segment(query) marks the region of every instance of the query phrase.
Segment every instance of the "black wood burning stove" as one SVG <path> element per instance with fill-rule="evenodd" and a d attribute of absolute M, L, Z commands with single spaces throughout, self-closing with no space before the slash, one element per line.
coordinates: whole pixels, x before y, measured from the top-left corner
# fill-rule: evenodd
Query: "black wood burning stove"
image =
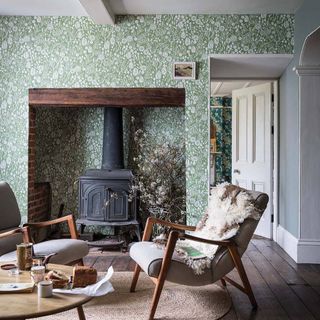
<path fill-rule="evenodd" d="M 136 197 L 130 195 L 133 178 L 132 170 L 124 169 L 123 154 L 123 136 L 122 113 L 122 108 L 109 107 L 105 107 L 104 112 L 103 154 L 102 165 L 102 169 L 89 169 L 79 179 L 79 207 L 80 217 L 76 222 L 80 225 L 82 234 L 86 225 L 97 225 L 118 227 L 119 226 L 131 225 L 135 226 L 135 231 L 140 241 L 139 224 L 137 220 L 137 202 Z"/>

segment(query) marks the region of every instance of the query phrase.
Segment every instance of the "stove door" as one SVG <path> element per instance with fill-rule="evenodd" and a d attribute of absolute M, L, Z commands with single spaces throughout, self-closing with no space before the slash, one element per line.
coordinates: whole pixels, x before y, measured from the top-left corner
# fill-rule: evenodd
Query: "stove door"
<path fill-rule="evenodd" d="M 105 190 L 105 186 L 102 184 L 98 184 L 91 181 L 80 181 L 80 194 L 81 198 L 80 207 L 81 218 L 89 220 L 98 221 L 106 221 L 106 211 Z"/>
<path fill-rule="evenodd" d="M 121 189 L 111 188 L 107 188 L 106 191 L 106 221 L 124 221 L 128 220 L 129 216 L 128 207 L 128 194 L 125 190 Z"/>

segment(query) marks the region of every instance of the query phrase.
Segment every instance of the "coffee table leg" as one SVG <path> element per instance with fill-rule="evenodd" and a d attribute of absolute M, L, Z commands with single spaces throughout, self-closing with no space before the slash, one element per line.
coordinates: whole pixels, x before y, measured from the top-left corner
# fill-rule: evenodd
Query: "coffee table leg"
<path fill-rule="evenodd" d="M 77 309 L 79 320 L 86 320 L 84 312 L 82 306 L 78 306 L 80 307 L 77 307 Z"/>

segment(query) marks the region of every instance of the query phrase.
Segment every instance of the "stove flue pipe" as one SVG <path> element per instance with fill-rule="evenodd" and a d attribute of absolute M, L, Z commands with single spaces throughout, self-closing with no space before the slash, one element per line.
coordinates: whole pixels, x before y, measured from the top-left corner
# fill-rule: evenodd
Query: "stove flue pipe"
<path fill-rule="evenodd" d="M 122 108 L 110 107 L 104 107 L 104 126 L 103 139 L 102 162 L 102 169 L 108 170 L 117 169 L 124 169 L 123 152 L 123 131 L 122 112 Z"/>

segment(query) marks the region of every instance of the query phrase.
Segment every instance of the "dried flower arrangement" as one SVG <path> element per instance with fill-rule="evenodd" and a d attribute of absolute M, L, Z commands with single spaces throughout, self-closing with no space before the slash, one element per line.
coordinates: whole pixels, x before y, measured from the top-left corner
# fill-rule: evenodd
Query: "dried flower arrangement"
<path fill-rule="evenodd" d="M 140 214 L 143 224 L 149 216 L 153 216 L 168 221 L 176 223 L 185 223 L 186 211 L 186 192 L 185 169 L 185 157 L 184 146 L 175 146 L 168 143 L 158 144 L 153 144 L 148 141 L 146 133 L 141 129 L 136 129 L 135 117 L 131 117 L 131 136 L 130 151 L 132 159 L 132 167 L 134 171 L 135 179 L 132 189 L 132 194 L 138 194 L 140 202 Z M 154 233 L 158 234 L 162 232 L 162 229 L 156 229 Z"/>

